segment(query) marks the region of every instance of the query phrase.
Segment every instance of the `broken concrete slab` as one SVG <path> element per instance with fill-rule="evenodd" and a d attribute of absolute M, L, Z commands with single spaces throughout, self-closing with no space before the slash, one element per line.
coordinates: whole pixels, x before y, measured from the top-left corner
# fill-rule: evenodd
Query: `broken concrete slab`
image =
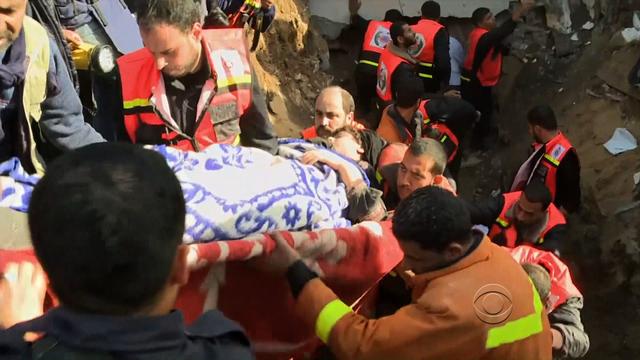
<path fill-rule="evenodd" d="M 597 72 L 597 76 L 612 87 L 640 101 L 640 89 L 631 86 L 628 81 L 628 75 L 638 59 L 638 54 L 640 54 L 640 46 L 636 45 L 632 46 L 626 47 L 612 54 L 610 60 L 606 62 L 605 61 Z"/>

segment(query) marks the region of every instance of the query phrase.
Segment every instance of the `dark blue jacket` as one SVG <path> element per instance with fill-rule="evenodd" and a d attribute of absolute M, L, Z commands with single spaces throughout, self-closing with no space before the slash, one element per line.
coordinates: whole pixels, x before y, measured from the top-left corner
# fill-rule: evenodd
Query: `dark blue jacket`
<path fill-rule="evenodd" d="M 90 22 L 92 18 L 90 11 L 90 6 L 86 0 L 54 0 L 54 4 L 60 19 L 61 24 L 66 28 L 71 29 L 75 29 Z"/>
<path fill-rule="evenodd" d="M 254 358 L 248 339 L 240 326 L 225 317 L 218 311 L 210 311 L 204 314 L 190 326 L 185 327 L 182 315 L 178 310 L 164 316 L 148 317 L 119 317 L 78 313 L 62 307 L 51 310 L 41 317 L 15 326 L 0 333 L 0 353 L 3 359 L 39 359 L 44 360 L 76 358 L 89 359 L 116 359 L 139 360 L 164 359 L 197 360 L 248 360 Z M 28 343 L 23 340 L 25 332 L 44 333 L 44 337 L 34 343 Z"/>

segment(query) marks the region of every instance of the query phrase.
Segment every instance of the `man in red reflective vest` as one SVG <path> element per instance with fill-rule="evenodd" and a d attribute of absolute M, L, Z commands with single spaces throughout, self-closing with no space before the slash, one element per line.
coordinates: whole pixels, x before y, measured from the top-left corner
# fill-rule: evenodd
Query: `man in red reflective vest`
<path fill-rule="evenodd" d="M 355 106 L 353 98 L 349 92 L 338 86 L 329 86 L 321 91 L 316 99 L 315 106 L 314 126 L 309 127 L 301 131 L 302 138 L 307 140 L 318 137 L 328 137 L 333 134 L 336 130 L 349 126 L 359 130 L 366 129 L 363 125 L 355 121 Z"/>
<path fill-rule="evenodd" d="M 383 109 L 392 102 L 394 91 L 408 78 L 418 77 L 416 68 L 417 60 L 409 54 L 409 48 L 416 44 L 416 34 L 406 22 L 399 21 L 392 24 L 390 31 L 392 42 L 389 43 L 381 55 L 377 71 L 377 78 L 376 91 L 378 98 L 379 109 Z M 373 127 L 378 127 L 376 122 Z"/>
<path fill-rule="evenodd" d="M 497 28 L 495 17 L 488 8 L 480 8 L 473 11 L 472 19 L 476 27 L 469 36 L 469 44 L 467 54 L 462 73 L 462 94 L 463 98 L 473 104 L 476 109 L 481 112 L 482 116 L 474 131 L 472 143 L 472 147 L 476 149 L 486 149 L 492 127 L 491 120 L 493 109 L 492 89 L 499 81 L 501 75 L 503 55 L 506 50 L 500 43 L 515 30 L 516 24 L 533 6 L 532 1 L 527 1 L 514 10 L 512 17 L 503 24 Z"/>
<path fill-rule="evenodd" d="M 371 109 L 372 103 L 376 95 L 375 90 L 377 78 L 377 71 L 380 55 L 386 46 L 391 41 L 390 32 L 390 28 L 393 22 L 402 20 L 403 16 L 398 9 L 391 9 L 386 12 L 383 21 L 373 20 L 367 20 L 358 14 L 361 4 L 361 0 L 349 0 L 349 8 L 351 15 L 351 26 L 355 28 L 357 32 L 363 34 L 363 43 L 360 52 L 354 75 L 357 89 L 356 106 L 356 116 L 361 119 L 366 117 Z"/>
<path fill-rule="evenodd" d="M 581 319 L 581 312 L 584 302 L 582 294 L 574 284 L 568 266 L 552 253 L 524 245 L 512 249 L 508 249 L 515 260 L 520 263 L 531 279 L 539 293 L 548 314 L 553 340 L 554 358 L 570 358 L 574 359 L 584 357 L 589 349 L 590 341 Z"/>
<path fill-rule="evenodd" d="M 566 232 L 566 221 L 564 216 L 551 201 L 551 193 L 542 182 L 532 182 L 526 186 L 523 192 L 508 193 L 482 201 L 474 203 L 467 202 L 474 224 L 483 225 L 489 227 L 489 237 L 498 244 L 510 248 L 523 244 L 530 244 L 536 247 L 553 252 L 559 255 Z"/>
<path fill-rule="evenodd" d="M 254 80 L 243 35 L 241 29 L 202 30 L 200 6 L 192 1 L 170 0 L 156 0 L 146 2 L 138 7 L 137 18 L 145 48 L 118 59 L 122 92 L 124 122 L 122 131 L 130 142 L 144 144 L 162 144 L 190 151 L 200 151 L 213 144 L 239 144 L 260 148 L 272 153 L 276 152 L 276 139 L 269 120 L 264 96 Z"/>
<path fill-rule="evenodd" d="M 521 166 L 513 182 L 511 191 L 520 191 L 529 183 L 533 181 L 543 181 L 551 192 L 554 204 L 564 213 L 571 213 L 579 210 L 581 202 L 580 175 L 580 163 L 575 149 L 567 138 L 558 128 L 557 121 L 553 109 L 547 105 L 541 105 L 531 109 L 528 114 L 529 132 L 535 140 L 532 153 L 528 160 Z"/>
<path fill-rule="evenodd" d="M 415 47 L 411 49 L 411 54 L 419 61 L 418 74 L 424 83 L 426 93 L 437 93 L 441 88 L 441 84 L 444 84 L 443 88 L 449 87 L 448 86 L 451 75 L 451 67 L 449 49 L 449 36 L 444 26 L 439 23 L 440 15 L 440 5 L 434 1 L 426 1 L 421 8 L 422 19 L 417 24 L 412 26 L 416 34 L 417 43 Z"/>
<path fill-rule="evenodd" d="M 468 131 L 477 117 L 477 113 L 471 104 L 454 96 L 435 96 L 431 99 L 422 100 L 421 96 L 423 92 L 423 84 L 418 78 L 410 78 L 405 81 L 395 94 L 394 103 L 386 108 L 383 112 L 381 120 L 377 130 L 378 135 L 390 143 L 400 142 L 410 145 L 416 137 L 430 137 L 440 142 L 448 156 L 448 163 L 447 168 L 454 179 L 457 177 L 462 155 L 460 147 Z"/>

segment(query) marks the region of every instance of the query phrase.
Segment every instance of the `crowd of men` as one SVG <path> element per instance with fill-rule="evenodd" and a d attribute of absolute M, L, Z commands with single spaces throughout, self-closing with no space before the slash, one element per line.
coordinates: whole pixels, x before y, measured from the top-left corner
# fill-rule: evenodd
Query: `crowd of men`
<path fill-rule="evenodd" d="M 4 358 L 73 359 L 253 359 L 251 342 L 240 326 L 212 310 L 186 328 L 179 311 L 172 311 L 180 287 L 188 283 L 187 247 L 181 243 L 185 222 L 185 204 L 179 181 L 161 156 L 138 145 L 166 145 L 186 151 L 201 151 L 217 143 L 253 147 L 277 154 L 277 138 L 269 120 L 265 97 L 252 69 L 242 27 L 260 12 L 263 18 L 257 31 L 266 31 L 277 13 L 272 1 L 180 0 L 116 1 L 125 13 L 134 14 L 143 48 L 129 52 L 100 16 L 99 0 L 54 0 L 52 4 L 67 44 L 59 44 L 48 29 L 30 17 L 38 0 L 0 0 L 0 161 L 16 156 L 26 171 L 42 175 L 29 204 L 29 226 L 35 253 L 44 271 L 29 263 L 9 264 L 0 281 L 0 330 L 0 352 Z M 359 17 L 360 0 L 348 0 L 354 26 L 363 31 L 363 43 L 355 74 L 357 97 L 335 85 L 322 90 L 315 99 L 315 122 L 302 131 L 301 138 L 332 150 L 359 165 L 370 179 L 370 185 L 354 179 L 346 169 L 318 152 L 305 153 L 300 162 L 307 164 L 323 163 L 336 170 L 347 188 L 351 221 L 391 221 L 393 232 L 405 254 L 403 262 L 380 282 L 375 319 L 353 312 L 319 277 L 281 234 L 273 233 L 277 249 L 255 265 L 286 277 L 299 314 L 338 359 L 543 359 L 584 357 L 590 344 L 579 315 L 584 301 L 562 260 L 568 215 L 580 209 L 580 166 L 576 150 L 560 130 L 553 110 L 547 105 L 536 106 L 525 114 L 534 146 L 505 193 L 479 201 L 462 200 L 470 194 L 457 194 L 462 158 L 470 151 L 480 151 L 493 143 L 492 90 L 500 81 L 505 39 L 533 6 L 530 0 L 517 5 L 509 19 L 499 26 L 489 8 L 477 8 L 470 16 L 475 27 L 466 39 L 454 39 L 440 21 L 440 7 L 434 0 L 423 3 L 421 17 L 411 18 L 392 8 L 381 21 Z M 95 112 L 88 115 L 75 88 L 66 47 L 77 49 L 84 43 L 109 45 L 116 49 L 117 71 L 108 78 L 91 77 Z M 45 287 L 51 289 L 61 304 L 42 315 Z"/>

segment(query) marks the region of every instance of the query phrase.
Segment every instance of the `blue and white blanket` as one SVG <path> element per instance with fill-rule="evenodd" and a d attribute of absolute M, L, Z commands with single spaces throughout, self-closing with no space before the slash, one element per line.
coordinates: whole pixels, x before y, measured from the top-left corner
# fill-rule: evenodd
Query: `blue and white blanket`
<path fill-rule="evenodd" d="M 162 154 L 179 179 L 183 189 L 187 208 L 185 243 L 202 242 L 243 238 L 254 234 L 277 230 L 293 230 L 349 227 L 351 223 L 343 216 L 348 205 L 345 188 L 334 171 L 325 166 L 307 166 L 296 160 L 305 151 L 316 149 L 329 152 L 333 157 L 339 155 L 311 144 L 284 139 L 279 142 L 279 152 L 283 156 L 275 156 L 258 149 L 221 145 L 211 146 L 201 153 L 186 152 L 163 146 L 151 147 Z M 26 212 L 33 187 L 38 180 L 37 176 L 26 174 L 16 158 L 0 164 L 0 187 L 2 191 L 0 206 Z M 358 166 L 343 158 L 349 166 Z M 361 172 L 364 180 L 368 181 L 365 174 Z"/>

